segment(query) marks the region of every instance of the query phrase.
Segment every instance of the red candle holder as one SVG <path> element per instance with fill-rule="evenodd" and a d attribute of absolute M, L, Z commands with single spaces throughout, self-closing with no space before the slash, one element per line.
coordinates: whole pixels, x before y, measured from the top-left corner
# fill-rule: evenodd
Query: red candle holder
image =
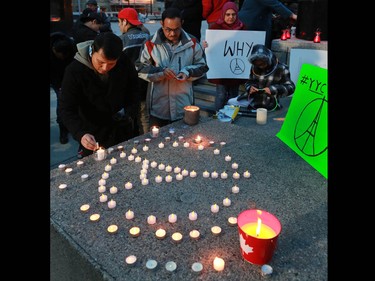
<path fill-rule="evenodd" d="M 286 30 L 286 38 L 288 39 L 292 38 L 291 37 L 290 29 L 288 27 Z"/>
<path fill-rule="evenodd" d="M 321 40 L 320 37 L 321 32 L 318 28 L 315 32 L 315 36 L 313 40 L 314 43 L 320 43 Z"/>
<path fill-rule="evenodd" d="M 286 32 L 287 32 L 285 28 L 283 31 L 282 29 L 282 34 L 280 39 L 284 41 L 285 40 L 287 40 L 287 36 Z"/>
<path fill-rule="evenodd" d="M 260 265 L 266 264 L 271 260 L 277 245 L 277 240 L 281 230 L 281 225 L 278 219 L 272 214 L 262 210 L 256 209 L 250 209 L 240 213 L 237 220 L 239 233 L 241 254 L 245 260 L 253 264 Z"/>

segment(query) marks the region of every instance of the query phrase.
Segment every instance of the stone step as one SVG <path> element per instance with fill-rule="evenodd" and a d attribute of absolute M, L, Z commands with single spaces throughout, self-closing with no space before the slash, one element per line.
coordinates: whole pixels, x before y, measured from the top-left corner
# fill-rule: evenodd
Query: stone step
<path fill-rule="evenodd" d="M 194 94 L 194 101 L 195 105 L 199 106 L 204 115 L 209 116 L 216 113 L 215 108 L 216 86 L 216 85 L 208 82 L 204 77 L 197 81 L 199 82 L 193 86 Z"/>
<path fill-rule="evenodd" d="M 201 110 L 205 111 L 207 115 L 211 115 L 216 113 L 215 108 L 216 86 L 216 84 L 210 83 L 206 78 L 202 78 L 198 80 L 198 83 L 193 86 L 194 94 L 194 99 L 195 105 L 200 106 Z M 245 90 L 244 84 L 242 84 L 239 88 L 239 94 L 242 94 Z"/>

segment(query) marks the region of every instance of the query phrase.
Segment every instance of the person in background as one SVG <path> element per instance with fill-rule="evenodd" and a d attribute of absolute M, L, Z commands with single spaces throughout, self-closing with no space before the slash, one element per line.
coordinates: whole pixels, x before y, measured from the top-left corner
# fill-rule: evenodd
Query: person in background
<path fill-rule="evenodd" d="M 184 106 L 191 105 L 194 103 L 193 88 L 192 82 L 202 77 L 208 70 L 203 48 L 196 40 L 183 30 L 182 25 L 181 13 L 178 9 L 171 7 L 162 12 L 161 27 L 155 33 L 150 40 L 147 41 L 142 48 L 140 56 L 136 63 L 139 77 L 147 81 L 151 82 L 149 103 L 150 119 L 150 125 L 164 126 L 174 121 L 182 119 L 184 114 Z"/>
<path fill-rule="evenodd" d="M 101 8 L 99 8 L 96 0 L 88 0 L 85 6 L 95 12 L 99 13 L 103 20 L 103 23 L 101 27 L 100 28 L 100 32 L 112 32 L 110 19 L 105 12 L 105 8 L 99 7 Z"/>
<path fill-rule="evenodd" d="M 138 20 L 138 15 L 135 9 L 131 8 L 124 8 L 119 12 L 118 17 L 118 23 L 121 33 L 120 37 L 123 42 L 123 51 L 130 59 L 134 64 L 139 57 L 140 51 L 145 41 L 149 39 L 150 37 L 149 33 L 144 32 L 140 27 L 142 24 L 142 22 Z M 141 96 L 140 97 L 140 106 L 139 113 L 137 117 L 137 125 L 139 132 L 139 134 L 143 134 L 149 132 L 149 117 L 147 105 L 146 101 L 147 91 L 149 82 L 145 80 L 138 77 L 138 81 L 140 89 Z"/>
<path fill-rule="evenodd" d="M 265 42 L 265 46 L 271 50 L 272 38 L 272 21 L 273 13 L 277 13 L 280 17 L 285 18 L 290 18 L 291 22 L 295 22 L 297 19 L 297 15 L 295 14 L 282 3 L 278 0 L 244 0 L 240 10 L 239 11 L 239 18 L 245 25 L 248 30 L 261 31 L 266 31 Z"/>
<path fill-rule="evenodd" d="M 231 0 L 202 0 L 202 8 L 203 6 L 202 17 L 207 21 L 208 27 L 208 28 L 220 18 L 222 12 L 222 8 L 224 4 L 230 1 Z"/>
<path fill-rule="evenodd" d="M 218 111 L 227 103 L 228 99 L 238 96 L 239 88 L 240 85 L 245 83 L 247 79 L 230 79 L 223 78 L 219 79 L 208 79 L 209 82 L 216 84 L 215 110 Z M 244 24 L 238 19 L 238 10 L 237 5 L 233 2 L 226 2 L 223 6 L 222 11 L 218 20 L 214 23 L 212 23 L 209 29 L 224 30 L 244 30 L 245 28 Z M 204 40 L 203 44 L 204 48 L 208 48 L 208 42 Z"/>
<path fill-rule="evenodd" d="M 138 83 L 134 83 L 137 79 L 137 73 L 132 62 L 122 51 L 123 47 L 122 40 L 115 34 L 111 32 L 100 33 L 95 39 L 77 44 L 77 52 L 72 63 L 67 66 L 62 83 L 62 91 L 59 97 L 60 115 L 63 122 L 75 140 L 79 142 L 82 150 L 79 154 L 78 158 L 90 155 L 98 146 L 107 148 L 134 137 L 134 123 L 136 111 L 139 107 L 139 96 Z"/>
<path fill-rule="evenodd" d="M 202 17 L 202 1 L 190 0 L 174 0 L 172 6 L 173 7 L 178 8 L 181 12 L 181 17 L 183 21 L 182 28 L 188 33 L 196 37 L 199 43 L 201 39 L 201 27 L 203 18 Z"/>
<path fill-rule="evenodd" d="M 295 85 L 290 76 L 290 72 L 288 66 L 280 62 L 270 49 L 261 44 L 253 45 L 253 48 L 249 57 L 249 61 L 252 65 L 250 71 L 249 78 L 245 84 L 246 92 L 239 96 L 228 100 L 228 104 L 247 108 L 251 110 L 261 107 L 265 107 L 268 111 L 276 110 L 281 108 L 279 101 L 280 98 L 292 95 L 295 90 Z"/>
<path fill-rule="evenodd" d="M 73 37 L 76 44 L 89 40 L 92 40 L 96 38 L 96 37 L 100 32 L 100 28 L 103 24 L 103 20 L 101 16 L 96 12 L 92 11 L 90 8 L 86 8 L 82 13 L 74 28 L 73 33 Z"/>
<path fill-rule="evenodd" d="M 65 69 L 73 60 L 74 56 L 76 52 L 76 47 L 73 39 L 64 33 L 60 32 L 55 32 L 50 34 L 50 85 L 56 94 L 57 99 L 56 112 L 56 121 L 59 126 L 59 140 L 61 144 L 65 144 L 69 142 L 68 135 L 68 130 L 62 122 L 59 112 L 59 106 L 58 99 L 61 92 L 61 87 L 62 81 L 64 74 Z"/>

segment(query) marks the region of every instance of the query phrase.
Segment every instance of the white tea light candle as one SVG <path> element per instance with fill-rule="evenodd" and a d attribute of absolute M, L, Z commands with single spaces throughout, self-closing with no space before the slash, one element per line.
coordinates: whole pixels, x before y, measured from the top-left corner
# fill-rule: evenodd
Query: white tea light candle
<path fill-rule="evenodd" d="M 156 217 L 152 215 L 150 215 L 149 217 L 148 215 L 147 222 L 147 223 L 151 225 L 156 223 Z"/>
<path fill-rule="evenodd" d="M 108 226 L 107 231 L 112 234 L 116 233 L 118 230 L 118 226 L 113 224 L 113 225 Z"/>
<path fill-rule="evenodd" d="M 104 169 L 106 172 L 107 172 L 112 170 L 112 166 L 109 164 L 107 164 Z"/>
<path fill-rule="evenodd" d="M 222 227 L 217 226 L 213 226 L 212 228 L 211 226 L 211 231 L 214 236 L 216 236 L 220 235 L 221 231 L 222 231 L 221 228 Z"/>
<path fill-rule="evenodd" d="M 140 156 L 137 156 L 135 159 L 135 161 L 136 163 L 140 163 L 142 160 Z"/>
<path fill-rule="evenodd" d="M 220 271 L 224 270 L 225 264 L 224 260 L 222 258 L 216 257 L 215 258 L 213 262 L 213 266 L 216 271 Z"/>
<path fill-rule="evenodd" d="M 134 236 L 134 238 L 139 236 L 140 234 L 140 228 L 135 226 L 131 228 L 130 228 L 129 233 L 133 238 Z"/>
<path fill-rule="evenodd" d="M 179 172 L 176 176 L 177 181 L 178 180 L 182 180 L 183 178 L 182 174 L 180 173 Z"/>
<path fill-rule="evenodd" d="M 251 175 L 249 171 L 247 169 L 243 174 L 244 177 L 246 178 L 250 178 Z"/>
<path fill-rule="evenodd" d="M 215 171 L 214 170 L 211 174 L 211 178 L 218 178 L 218 173 Z"/>
<path fill-rule="evenodd" d="M 159 239 L 164 239 L 166 236 L 166 230 L 162 229 L 163 228 L 159 228 L 155 233 L 155 236 Z"/>
<path fill-rule="evenodd" d="M 134 218 L 134 212 L 132 210 L 128 210 L 125 214 L 126 219 L 130 220 Z"/>
<path fill-rule="evenodd" d="M 177 267 L 176 263 L 174 261 L 170 261 L 166 263 L 165 267 L 167 271 L 171 273 L 175 271 Z"/>
<path fill-rule="evenodd" d="M 182 240 L 183 236 L 180 232 L 176 232 L 172 234 L 172 241 L 175 243 L 180 243 Z"/>
<path fill-rule="evenodd" d="M 89 204 L 85 204 L 81 206 L 80 209 L 82 212 L 87 212 L 89 210 L 90 206 Z"/>
<path fill-rule="evenodd" d="M 263 266 L 262 264 L 261 271 L 261 275 L 267 277 L 272 274 L 273 270 L 273 269 L 270 265 L 266 264 L 264 264 Z"/>
<path fill-rule="evenodd" d="M 223 205 L 227 207 L 231 205 L 231 200 L 229 198 L 225 198 L 223 201 Z"/>
<path fill-rule="evenodd" d="M 194 273 L 199 274 L 201 273 L 203 269 L 203 265 L 201 264 L 202 263 L 197 262 L 193 263 L 191 269 L 192 267 L 192 270 Z"/>
<path fill-rule="evenodd" d="M 71 168 L 66 168 L 65 171 L 66 175 L 70 175 L 72 173 L 73 169 Z"/>
<path fill-rule="evenodd" d="M 232 193 L 239 193 L 239 187 L 236 185 L 235 184 L 232 188 Z"/>
<path fill-rule="evenodd" d="M 159 175 L 158 174 L 155 178 L 155 182 L 158 183 L 162 182 L 162 177 Z"/>
<path fill-rule="evenodd" d="M 157 266 L 158 264 L 156 260 L 148 260 L 146 263 L 146 268 L 150 270 L 154 270 Z"/>
<path fill-rule="evenodd" d="M 228 220 L 228 224 L 231 226 L 236 226 L 237 224 L 237 218 L 235 217 L 229 217 Z"/>
<path fill-rule="evenodd" d="M 110 193 L 112 194 L 116 194 L 118 191 L 117 187 L 116 186 L 112 186 L 110 189 Z"/>
<path fill-rule="evenodd" d="M 100 215 L 98 214 L 92 214 L 90 217 L 90 221 L 95 222 L 96 222 L 100 219 Z"/>
<path fill-rule="evenodd" d="M 197 220 L 197 213 L 194 211 L 193 211 L 189 213 L 189 220 L 193 221 Z"/>
<path fill-rule="evenodd" d="M 170 223 L 175 223 L 177 220 L 177 216 L 176 215 L 172 213 L 172 214 L 169 215 L 168 220 Z"/>
<path fill-rule="evenodd" d="M 211 208 L 211 212 L 213 213 L 217 213 L 219 211 L 219 207 L 216 203 L 212 205 Z"/>
<path fill-rule="evenodd" d="M 194 229 L 195 230 L 190 231 L 189 236 L 192 238 L 190 239 L 197 240 L 198 240 L 200 236 L 200 232 L 199 231 Z"/>
<path fill-rule="evenodd" d="M 135 255 L 131 255 L 127 257 L 126 257 L 125 261 L 128 266 L 132 266 L 136 263 L 137 259 Z"/>
<path fill-rule="evenodd" d="M 116 207 L 116 201 L 112 199 L 107 203 L 108 207 L 108 208 L 112 209 Z"/>
<path fill-rule="evenodd" d="M 102 202 L 106 202 L 108 198 L 107 199 L 107 195 L 103 194 L 101 194 L 100 198 L 99 196 L 99 201 Z"/>
<path fill-rule="evenodd" d="M 239 179 L 240 178 L 240 174 L 238 172 L 234 172 L 233 175 L 234 180 L 235 179 Z"/>
<path fill-rule="evenodd" d="M 173 179 L 171 175 L 167 175 L 165 178 L 165 181 L 169 183 L 172 182 Z"/>

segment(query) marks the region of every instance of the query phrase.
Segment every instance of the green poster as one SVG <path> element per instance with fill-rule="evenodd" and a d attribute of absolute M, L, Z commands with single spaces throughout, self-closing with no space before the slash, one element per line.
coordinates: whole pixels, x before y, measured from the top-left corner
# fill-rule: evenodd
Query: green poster
<path fill-rule="evenodd" d="M 300 72 L 294 93 L 287 113 L 281 129 L 276 136 L 286 144 L 312 166 L 326 178 L 328 177 L 328 84 L 328 78 L 327 69 L 304 63 L 301 67 Z"/>

